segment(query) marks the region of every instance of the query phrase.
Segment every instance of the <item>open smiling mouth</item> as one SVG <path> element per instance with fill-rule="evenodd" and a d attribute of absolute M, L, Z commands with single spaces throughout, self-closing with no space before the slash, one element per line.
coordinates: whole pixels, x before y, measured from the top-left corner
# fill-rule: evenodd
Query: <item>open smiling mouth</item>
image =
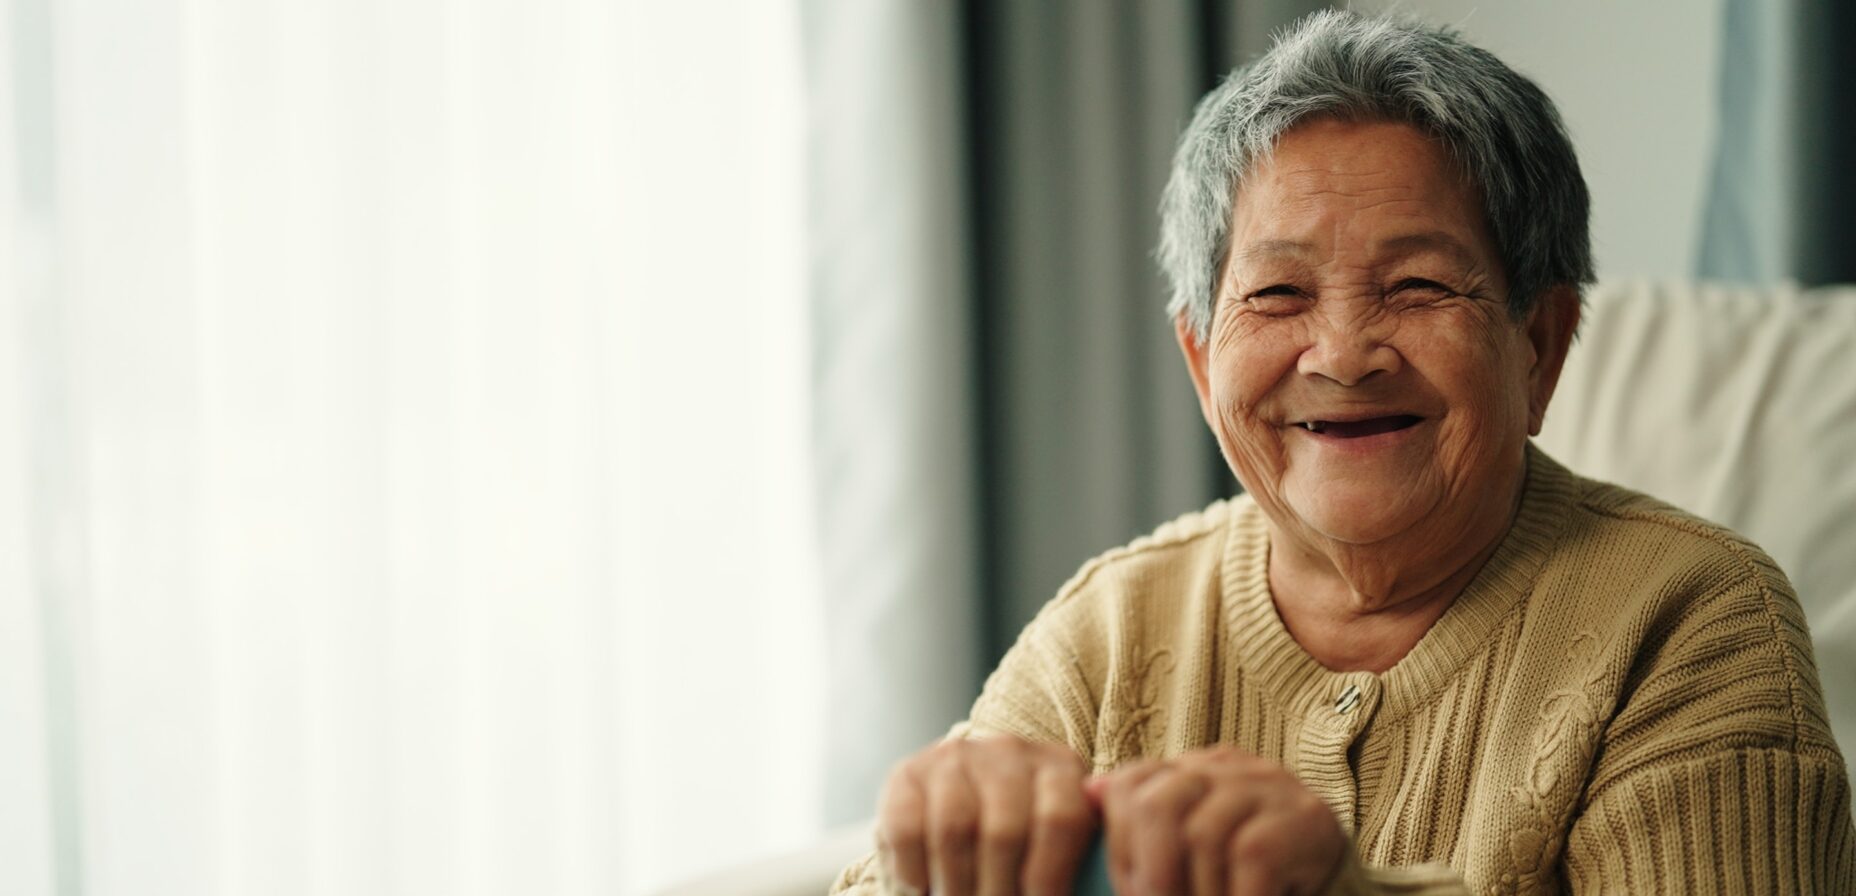
<path fill-rule="evenodd" d="M 1339 438 L 1361 438 L 1406 429 L 1418 424 L 1424 418 L 1414 415 L 1393 415 L 1346 422 L 1313 420 L 1295 424 L 1313 433 Z"/>

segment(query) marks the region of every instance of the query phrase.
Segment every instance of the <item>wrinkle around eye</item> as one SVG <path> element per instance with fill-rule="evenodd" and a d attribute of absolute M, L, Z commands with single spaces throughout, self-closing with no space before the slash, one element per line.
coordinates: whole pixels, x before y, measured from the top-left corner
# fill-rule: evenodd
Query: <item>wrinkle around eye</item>
<path fill-rule="evenodd" d="M 1413 290 L 1451 296 L 1466 295 L 1462 291 L 1439 281 L 1428 278 L 1416 277 L 1408 277 L 1397 281 L 1390 291 L 1394 293 Z"/>
<path fill-rule="evenodd" d="M 1271 318 L 1291 316 L 1304 310 L 1308 304 L 1305 298 L 1298 293 L 1257 293 L 1241 299 L 1240 306 L 1249 313 Z"/>
<path fill-rule="evenodd" d="M 1239 288 L 1230 297 L 1235 309 L 1248 315 L 1255 315 L 1267 318 L 1288 316 L 1301 312 L 1312 300 L 1312 293 L 1290 281 L 1280 281 L 1262 280 L 1263 286 L 1250 289 Z"/>
<path fill-rule="evenodd" d="M 1267 286 L 1250 293 L 1250 298 L 1261 296 L 1300 296 L 1302 291 L 1297 287 L 1284 283 L 1280 283 Z"/>

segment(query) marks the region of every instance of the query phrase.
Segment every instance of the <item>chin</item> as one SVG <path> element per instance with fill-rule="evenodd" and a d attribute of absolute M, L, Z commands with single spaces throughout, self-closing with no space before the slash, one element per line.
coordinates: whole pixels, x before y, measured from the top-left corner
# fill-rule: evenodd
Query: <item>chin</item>
<path fill-rule="evenodd" d="M 1415 528 L 1424 515 L 1408 495 L 1388 495 L 1382 490 L 1356 491 L 1330 486 L 1325 492 L 1302 501 L 1290 500 L 1290 508 L 1304 525 L 1324 537 L 1346 544 L 1365 545 L 1383 542 Z"/>

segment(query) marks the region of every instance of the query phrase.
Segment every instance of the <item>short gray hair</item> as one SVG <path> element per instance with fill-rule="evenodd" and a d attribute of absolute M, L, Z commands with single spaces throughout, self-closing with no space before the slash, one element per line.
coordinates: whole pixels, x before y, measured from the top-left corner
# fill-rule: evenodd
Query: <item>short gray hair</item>
<path fill-rule="evenodd" d="M 1444 146 L 1476 187 L 1509 285 L 1508 306 L 1517 319 L 1527 313 L 1544 290 L 1558 285 L 1584 286 L 1595 279 L 1589 232 L 1589 194 L 1569 138 L 1553 103 L 1536 84 L 1449 29 L 1328 9 L 1307 16 L 1279 35 L 1266 55 L 1232 73 L 1201 100 L 1177 148 L 1162 199 L 1158 258 L 1171 286 L 1168 314 L 1185 316 L 1199 338 L 1208 336 L 1219 275 L 1227 252 L 1235 190 L 1255 164 L 1270 153 L 1283 133 L 1312 117 L 1401 122 L 1416 127 Z"/>

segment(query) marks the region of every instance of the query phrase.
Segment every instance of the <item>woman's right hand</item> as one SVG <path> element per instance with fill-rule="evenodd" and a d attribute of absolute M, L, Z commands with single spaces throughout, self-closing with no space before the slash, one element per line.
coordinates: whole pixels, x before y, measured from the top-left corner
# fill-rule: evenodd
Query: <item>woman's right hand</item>
<path fill-rule="evenodd" d="M 1084 791 L 1085 763 L 1068 747 L 1005 737 L 942 740 L 901 762 L 889 775 L 878 806 L 878 854 L 891 880 L 918 893 L 931 892 L 937 896 L 1008 896 L 1019 893 L 1035 896 L 1070 894 L 1076 869 L 1098 825 L 1096 811 Z"/>

